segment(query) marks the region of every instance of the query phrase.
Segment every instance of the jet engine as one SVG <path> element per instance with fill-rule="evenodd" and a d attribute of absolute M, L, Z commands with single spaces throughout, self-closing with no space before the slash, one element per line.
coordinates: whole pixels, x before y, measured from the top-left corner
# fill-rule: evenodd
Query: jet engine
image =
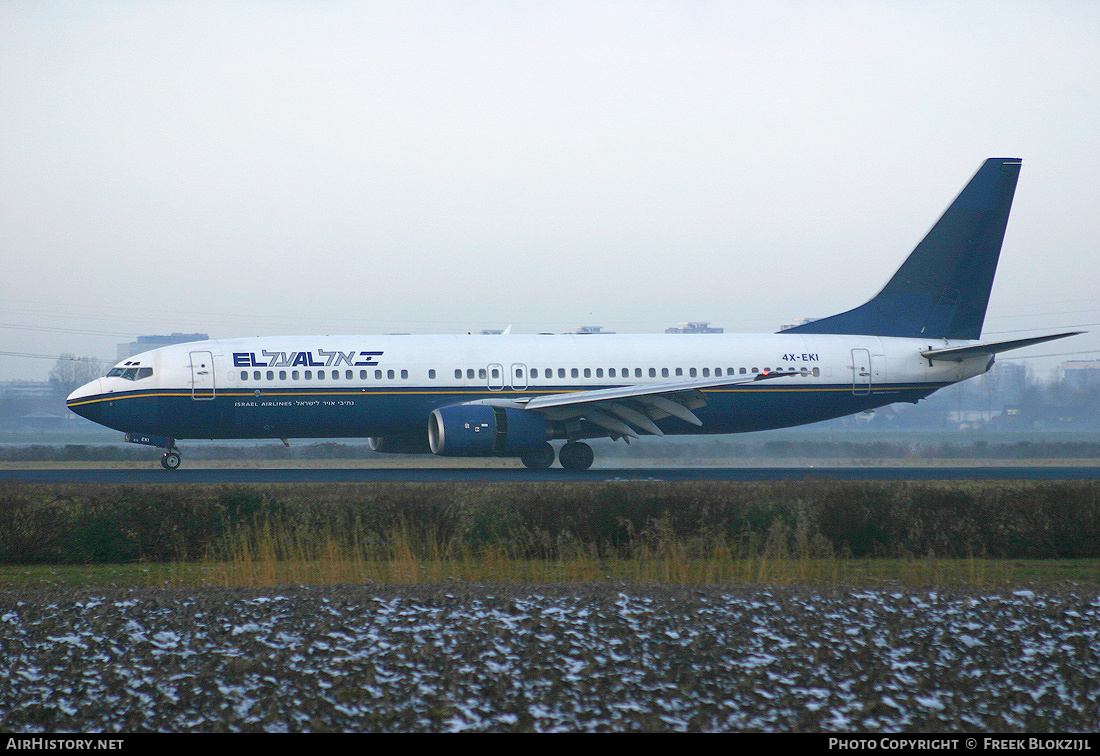
<path fill-rule="evenodd" d="M 427 439 L 424 435 L 418 434 L 416 435 L 402 435 L 371 437 L 367 439 L 369 448 L 375 452 L 393 454 L 426 454 L 431 451 Z"/>
<path fill-rule="evenodd" d="M 428 439 L 432 453 L 439 455 L 460 456 L 520 456 L 544 444 L 549 438 L 547 422 L 541 415 L 521 409 L 469 404 L 459 404 L 434 410 L 429 420 Z"/>

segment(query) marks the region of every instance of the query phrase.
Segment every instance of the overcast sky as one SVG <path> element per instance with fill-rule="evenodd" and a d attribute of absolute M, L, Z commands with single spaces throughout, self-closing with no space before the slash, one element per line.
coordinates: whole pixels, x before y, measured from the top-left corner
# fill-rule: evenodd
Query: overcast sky
<path fill-rule="evenodd" d="M 1100 2 L 534 2 L 6 2 L 0 5 L 0 353 L 0 379 L 44 378 L 58 353 L 114 357 L 115 345 L 139 334 L 200 331 L 218 337 L 289 333 L 457 333 L 512 325 L 514 332 L 563 331 L 590 324 L 622 332 L 659 331 L 682 320 L 706 320 L 729 331 L 775 331 L 780 325 L 849 309 L 876 293 L 986 157 L 1021 157 L 1024 162 L 984 333 L 993 339 L 1082 326 L 1093 334 L 1029 349 L 1030 354 L 1086 352 L 1061 359 L 1100 357 Z"/>

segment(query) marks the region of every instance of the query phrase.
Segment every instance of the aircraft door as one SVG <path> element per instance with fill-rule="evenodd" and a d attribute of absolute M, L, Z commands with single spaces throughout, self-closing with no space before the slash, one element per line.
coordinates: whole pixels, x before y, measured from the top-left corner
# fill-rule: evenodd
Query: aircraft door
<path fill-rule="evenodd" d="M 513 364 L 511 367 L 511 387 L 515 390 L 524 390 L 528 387 L 527 369 L 525 364 Z"/>
<path fill-rule="evenodd" d="M 486 376 L 488 389 L 492 391 L 499 391 L 503 389 L 504 385 L 504 375 L 502 365 L 498 363 L 488 364 Z"/>
<path fill-rule="evenodd" d="M 869 349 L 852 349 L 852 379 L 853 395 L 868 395 L 871 391 L 872 381 L 871 358 Z"/>
<path fill-rule="evenodd" d="M 215 398 L 215 372 L 212 352 L 207 351 L 190 352 L 192 384 L 192 399 L 197 400 L 211 400 Z"/>

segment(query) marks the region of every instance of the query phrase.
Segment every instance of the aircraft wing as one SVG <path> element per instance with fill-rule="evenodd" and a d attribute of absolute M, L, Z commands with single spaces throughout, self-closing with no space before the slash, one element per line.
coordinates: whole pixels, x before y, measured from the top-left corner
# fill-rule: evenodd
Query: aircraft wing
<path fill-rule="evenodd" d="M 1084 332 L 1067 332 L 1058 334 L 1007 341 L 939 349 L 930 349 L 921 352 L 921 356 L 930 360 L 962 361 L 971 357 L 996 354 L 1001 352 L 1025 347 L 1045 342 L 1077 335 Z"/>
<path fill-rule="evenodd" d="M 672 416 L 701 427 L 703 422 L 691 411 L 707 404 L 701 389 L 742 384 L 797 374 L 793 372 L 775 371 L 741 379 L 729 377 L 653 384 L 646 384 L 552 394 L 529 399 L 515 400 L 518 405 L 541 414 L 551 420 L 559 421 L 582 418 L 588 422 L 608 431 L 614 437 L 637 438 L 639 430 L 662 437 L 664 433 L 653 421 Z"/>

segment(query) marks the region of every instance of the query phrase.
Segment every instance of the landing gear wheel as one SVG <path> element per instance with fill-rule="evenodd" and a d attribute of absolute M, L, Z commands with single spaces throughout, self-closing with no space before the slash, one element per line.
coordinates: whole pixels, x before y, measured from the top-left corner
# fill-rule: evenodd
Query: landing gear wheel
<path fill-rule="evenodd" d="M 522 455 L 521 460 L 525 467 L 529 469 L 538 470 L 548 469 L 553 463 L 555 459 L 555 451 L 549 443 L 545 443 L 523 456 Z"/>
<path fill-rule="evenodd" d="M 594 454 L 590 446 L 584 443 L 578 442 L 567 442 L 558 453 L 559 461 L 564 469 L 572 471 L 583 471 L 589 469 L 594 460 Z"/>
<path fill-rule="evenodd" d="M 163 454 L 161 462 L 162 466 L 167 470 L 174 470 L 178 469 L 181 463 L 181 455 L 176 451 L 170 451 Z"/>

